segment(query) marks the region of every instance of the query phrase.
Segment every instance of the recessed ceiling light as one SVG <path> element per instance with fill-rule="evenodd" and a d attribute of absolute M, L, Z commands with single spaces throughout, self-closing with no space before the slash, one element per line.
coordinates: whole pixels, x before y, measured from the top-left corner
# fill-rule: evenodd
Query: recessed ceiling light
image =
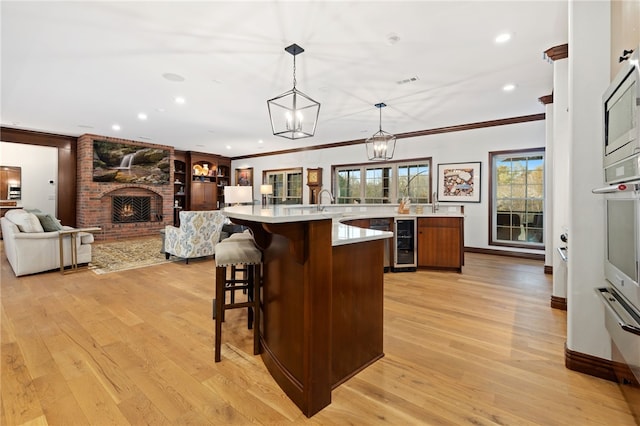
<path fill-rule="evenodd" d="M 258 144 L 263 144 L 264 142 L 261 138 L 258 142 Z"/>
<path fill-rule="evenodd" d="M 184 104 L 186 102 L 185 98 L 179 96 L 174 98 L 175 102 L 175 103 L 180 104 Z"/>
<path fill-rule="evenodd" d="M 120 131 L 121 130 L 121 126 L 118 124 L 114 124 L 110 127 L 112 127 L 112 130 L 116 131 Z"/>
<path fill-rule="evenodd" d="M 232 148 L 230 145 L 226 145 L 226 149 L 229 150 Z"/>
<path fill-rule="evenodd" d="M 176 82 L 180 82 L 185 81 L 185 78 L 183 76 L 173 73 L 165 73 L 161 76 L 167 80 L 169 81 Z"/>
<path fill-rule="evenodd" d="M 507 85 L 503 86 L 503 90 L 509 92 L 507 91 L 512 91 L 514 90 L 516 86 L 513 84 L 505 84 Z"/>
<path fill-rule="evenodd" d="M 495 38 L 495 42 L 498 43 L 504 43 L 511 39 L 511 34 L 509 33 L 502 33 Z"/>
<path fill-rule="evenodd" d="M 391 45 L 395 45 L 400 39 L 400 37 L 395 33 L 391 33 L 387 34 L 387 44 Z"/>
<path fill-rule="evenodd" d="M 141 112 L 140 114 L 139 112 L 137 116 L 139 120 L 147 120 L 147 118 L 148 118 L 146 113 Z"/>

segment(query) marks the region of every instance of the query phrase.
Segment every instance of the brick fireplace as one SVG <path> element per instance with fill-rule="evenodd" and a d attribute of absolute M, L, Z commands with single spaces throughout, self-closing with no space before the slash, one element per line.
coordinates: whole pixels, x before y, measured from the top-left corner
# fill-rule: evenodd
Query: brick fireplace
<path fill-rule="evenodd" d="M 134 142 L 128 140 L 85 134 L 78 139 L 77 151 L 78 155 L 77 162 L 77 206 L 76 221 L 78 227 L 99 226 L 103 231 L 95 234 L 97 240 L 108 240 L 149 235 L 158 235 L 158 231 L 173 222 L 173 184 L 173 168 L 170 166 L 171 174 L 168 184 L 136 184 L 93 181 L 93 141 L 98 140 L 168 150 L 170 151 L 170 163 L 173 163 L 173 147 L 161 145 Z M 136 214 L 135 221 L 126 219 Z M 119 201 L 114 204 L 114 197 L 118 197 Z M 141 208 L 149 211 L 140 212 Z M 149 202 L 141 201 L 148 198 Z M 127 203 L 127 198 L 133 202 Z"/>

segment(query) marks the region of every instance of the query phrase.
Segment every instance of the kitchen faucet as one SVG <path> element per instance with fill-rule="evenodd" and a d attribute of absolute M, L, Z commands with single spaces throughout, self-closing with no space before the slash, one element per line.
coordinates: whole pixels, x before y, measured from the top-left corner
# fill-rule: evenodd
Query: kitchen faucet
<path fill-rule="evenodd" d="M 432 197 L 432 213 L 436 213 L 438 211 L 439 207 L 437 199 L 437 192 L 433 192 Z"/>
<path fill-rule="evenodd" d="M 322 202 L 322 197 L 321 199 L 322 194 L 326 192 L 329 196 L 330 198 L 330 202 L 333 203 L 334 201 L 334 197 L 331 192 L 331 191 L 325 188 L 326 189 L 323 189 L 319 192 L 317 197 L 318 211 L 324 211 L 324 207 L 321 206 Z"/>

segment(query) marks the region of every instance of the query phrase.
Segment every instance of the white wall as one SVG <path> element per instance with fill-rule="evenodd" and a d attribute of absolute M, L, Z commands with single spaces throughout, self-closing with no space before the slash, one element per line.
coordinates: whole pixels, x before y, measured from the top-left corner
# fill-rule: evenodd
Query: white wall
<path fill-rule="evenodd" d="M 570 193 L 570 146 L 569 131 L 568 84 L 568 73 L 569 59 L 562 59 L 554 61 L 553 140 L 553 164 L 546 163 L 552 168 L 553 202 L 552 215 L 547 215 L 552 219 L 547 222 L 552 224 L 552 232 L 550 241 L 553 271 L 553 296 L 567 298 L 567 265 L 562 259 L 556 248 L 564 245 L 560 239 L 560 235 L 568 231 L 570 203 L 569 199 Z"/>
<path fill-rule="evenodd" d="M 465 246 L 501 250 L 512 250 L 488 245 L 488 222 L 489 174 L 488 155 L 489 151 L 537 148 L 545 146 L 545 120 L 531 122 L 411 138 L 399 139 L 393 161 L 398 160 L 431 157 L 433 170 L 437 171 L 437 163 L 467 162 L 481 162 L 481 203 L 464 203 L 465 213 Z M 367 162 L 365 144 L 358 145 L 269 156 L 233 161 L 232 168 L 254 167 L 254 200 L 260 200 L 259 187 L 264 170 L 300 167 L 307 168 L 323 167 L 323 188 L 331 188 L 331 166 Z M 305 179 L 304 194 L 304 202 L 308 203 L 308 192 Z M 518 250 L 541 254 L 541 250 Z M 436 175 L 434 171 L 432 186 L 436 187 Z"/>
<path fill-rule="evenodd" d="M 604 186 L 602 166 L 602 95 L 610 82 L 610 1 L 589 2 L 585 1 L 570 1 L 569 6 L 569 127 L 570 144 L 569 163 L 570 167 L 569 222 L 569 255 L 567 288 L 568 298 L 567 348 L 573 351 L 610 359 L 610 339 L 604 325 L 603 307 L 593 289 L 604 285 L 604 198 L 591 193 L 591 189 Z"/>
<path fill-rule="evenodd" d="M 0 142 L 0 164 L 4 166 L 21 166 L 22 192 L 22 198 L 19 204 L 26 208 L 38 209 L 46 213 L 56 215 L 57 181 L 58 171 L 57 148 L 34 145 Z M 53 180 L 53 184 L 48 183 Z"/>

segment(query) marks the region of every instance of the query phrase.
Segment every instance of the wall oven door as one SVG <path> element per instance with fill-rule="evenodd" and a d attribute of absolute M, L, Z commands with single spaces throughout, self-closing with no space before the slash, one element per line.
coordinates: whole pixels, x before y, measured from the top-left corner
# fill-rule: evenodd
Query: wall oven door
<path fill-rule="evenodd" d="M 640 423 L 640 210 L 640 185 L 635 182 L 606 187 L 592 192 L 604 194 L 606 207 L 605 251 L 604 256 L 605 286 L 595 289 L 604 307 L 605 326 L 610 336 L 611 351 L 614 369 L 622 390 L 636 419 Z"/>
<path fill-rule="evenodd" d="M 632 306 L 613 287 L 597 288 L 598 293 L 605 308 L 605 326 L 610 336 L 613 367 L 621 389 L 635 418 L 636 422 L 640 425 L 640 313 Z"/>

